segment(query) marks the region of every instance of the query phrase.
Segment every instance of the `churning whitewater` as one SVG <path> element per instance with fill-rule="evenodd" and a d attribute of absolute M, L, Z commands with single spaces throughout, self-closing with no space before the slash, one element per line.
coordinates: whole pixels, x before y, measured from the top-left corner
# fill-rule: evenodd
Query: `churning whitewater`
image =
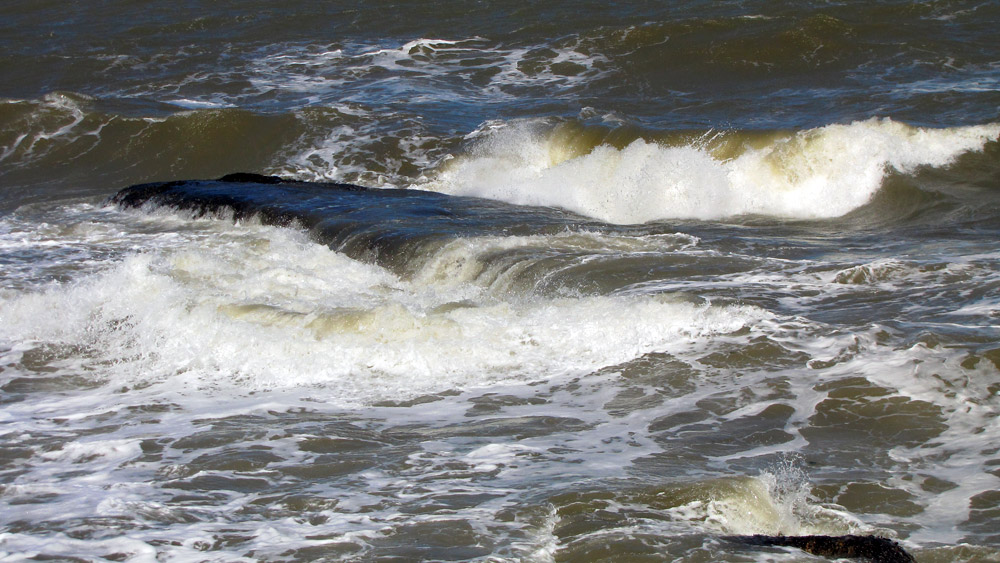
<path fill-rule="evenodd" d="M 490 124 L 468 153 L 446 162 L 438 176 L 420 187 L 453 194 L 487 197 L 524 205 L 560 207 L 610 223 L 628 224 L 670 219 L 722 219 L 752 214 L 793 219 L 816 219 L 842 216 L 870 201 L 890 173 L 911 173 L 920 167 L 944 167 L 966 152 L 979 150 L 1000 137 L 1000 124 L 942 129 L 915 128 L 888 120 L 873 119 L 844 125 L 831 125 L 795 133 L 777 132 L 767 134 L 707 132 L 692 141 L 682 136 L 665 136 L 652 143 L 640 137 L 621 148 L 600 141 L 600 133 L 576 129 L 570 123 L 548 128 L 538 121 Z"/>
<path fill-rule="evenodd" d="M 866 544 L 924 563 L 1000 561 L 1000 85 L 997 5 L 972 2 L 680 2 L 666 6 L 584 2 L 528 4 L 286 2 L 190 3 L 183 9 L 136 0 L 101 6 L 12 2 L 0 7 L 0 560 L 227 562 L 385 561 L 554 562 L 587 561 L 819 561 L 858 555 Z"/>

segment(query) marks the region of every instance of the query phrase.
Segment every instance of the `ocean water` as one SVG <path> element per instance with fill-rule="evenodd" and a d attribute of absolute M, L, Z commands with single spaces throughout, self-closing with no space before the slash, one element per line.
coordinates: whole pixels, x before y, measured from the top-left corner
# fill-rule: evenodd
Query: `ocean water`
<path fill-rule="evenodd" d="M 824 560 L 794 549 L 751 547 L 726 538 L 746 534 L 875 534 L 897 540 L 920 562 L 1000 561 L 1000 40 L 1000 5 L 985 1 L 491 2 L 58 2 L 0 3 L 0 561 L 658 561 L 723 562 Z M 236 171 L 278 176 L 290 181 L 209 181 Z"/>

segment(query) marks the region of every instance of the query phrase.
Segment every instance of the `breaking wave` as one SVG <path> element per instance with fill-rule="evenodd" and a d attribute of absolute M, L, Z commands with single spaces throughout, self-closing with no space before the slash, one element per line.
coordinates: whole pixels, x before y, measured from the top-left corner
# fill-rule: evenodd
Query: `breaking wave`
<path fill-rule="evenodd" d="M 608 222 L 629 224 L 668 219 L 720 219 L 745 215 L 760 215 L 796 219 L 818 219 L 842 216 L 868 203 L 892 172 L 907 174 L 924 167 L 946 167 L 966 152 L 981 150 L 1000 136 L 1000 124 L 936 129 L 915 127 L 887 119 L 872 119 L 794 132 L 666 135 L 651 139 L 596 134 L 578 126 L 548 126 L 539 121 L 492 124 L 475 135 L 469 150 L 445 162 L 422 187 L 451 194 L 482 197 L 527 205 L 560 207 Z"/>

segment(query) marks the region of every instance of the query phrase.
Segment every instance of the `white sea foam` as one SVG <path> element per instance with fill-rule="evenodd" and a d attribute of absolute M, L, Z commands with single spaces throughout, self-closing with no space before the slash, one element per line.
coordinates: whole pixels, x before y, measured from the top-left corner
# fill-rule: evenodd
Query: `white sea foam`
<path fill-rule="evenodd" d="M 754 323 L 766 313 L 752 307 L 694 304 L 661 295 L 619 296 L 495 301 L 473 284 L 431 283 L 433 275 L 413 285 L 378 267 L 357 262 L 307 240 L 295 231 L 246 226 L 211 240 L 197 240 L 130 257 L 110 269 L 77 282 L 35 292 L 6 294 L 0 303 L 4 339 L 15 341 L 46 341 L 90 348 L 100 362 L 114 362 L 104 371 L 115 384 L 168 382 L 200 389 L 231 386 L 245 391 L 315 385 L 328 389 L 331 402 L 351 403 L 404 398 L 417 394 L 586 371 L 686 344 L 689 339 L 729 332 Z M 45 313 L 60 310 L 58 318 Z"/>
<path fill-rule="evenodd" d="M 681 146 L 667 146 L 639 139 L 620 150 L 604 144 L 579 157 L 564 139 L 528 121 L 488 127 L 468 153 L 449 160 L 422 188 L 453 194 L 477 196 L 530 205 L 557 206 L 613 223 L 638 223 L 671 218 L 717 219 L 749 214 L 808 219 L 841 216 L 869 202 L 891 170 L 908 173 L 921 166 L 944 167 L 965 152 L 978 150 L 1000 136 L 1000 124 L 942 129 L 917 128 L 886 119 L 870 120 L 807 130 L 777 140 L 762 148 L 749 148 L 732 159 L 720 159 L 698 143 Z"/>
<path fill-rule="evenodd" d="M 101 463 L 119 463 L 137 456 L 140 452 L 138 441 L 134 440 L 99 440 L 95 441 L 82 441 L 69 444 L 61 449 L 44 453 L 41 457 L 47 460 L 60 461 L 76 463 L 86 463 L 93 469 L 95 465 L 94 461 L 99 459 Z"/>

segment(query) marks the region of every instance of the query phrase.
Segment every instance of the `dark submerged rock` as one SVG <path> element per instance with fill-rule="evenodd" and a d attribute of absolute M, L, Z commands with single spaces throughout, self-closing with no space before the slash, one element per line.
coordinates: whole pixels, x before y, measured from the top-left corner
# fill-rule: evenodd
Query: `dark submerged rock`
<path fill-rule="evenodd" d="M 254 188 L 284 190 L 289 193 L 306 192 L 299 198 L 308 200 L 317 193 L 349 193 L 368 192 L 368 188 L 350 184 L 326 182 L 311 183 L 252 173 L 239 172 L 228 174 L 216 180 L 183 180 L 149 183 L 130 186 L 121 190 L 109 198 L 109 203 L 125 208 L 140 208 L 147 205 L 164 206 L 192 212 L 196 216 L 203 216 L 226 211 L 230 212 L 234 220 L 243 220 L 258 216 L 264 223 L 285 226 L 299 220 L 308 219 L 309 206 L 295 205 L 298 201 L 289 199 L 291 205 L 282 205 L 281 191 L 265 192 Z"/>
<path fill-rule="evenodd" d="M 238 172 L 228 174 L 218 179 L 218 181 L 223 182 L 248 183 L 271 184 L 277 184 L 289 181 L 277 176 L 271 176 L 252 173 Z"/>
<path fill-rule="evenodd" d="M 351 239 L 381 253 L 386 245 L 393 247 L 408 241 L 424 241 L 437 237 L 497 235 L 530 235 L 559 232 L 569 228 L 612 228 L 586 218 L 553 208 L 522 206 L 474 197 L 456 196 L 416 189 L 382 188 L 376 189 L 336 182 L 309 182 L 251 173 L 237 172 L 215 179 L 195 179 L 147 183 L 126 187 L 109 198 L 107 203 L 121 207 L 145 209 L 166 208 L 189 212 L 196 217 L 216 215 L 239 221 L 255 218 L 266 224 L 282 226 L 294 225 L 309 231 L 316 240 L 342 251 Z"/>
<path fill-rule="evenodd" d="M 358 260 L 373 262 L 403 275 L 427 246 L 457 237 L 533 235 L 562 232 L 568 229 L 622 230 L 555 208 L 522 206 L 480 198 L 451 195 L 418 189 L 372 188 L 333 182 L 311 182 L 242 172 L 207 180 L 192 179 L 135 185 L 122 189 L 108 199 L 107 204 L 143 210 L 171 209 L 199 217 L 213 217 L 241 222 L 247 220 L 305 231 L 312 240 Z"/>
<path fill-rule="evenodd" d="M 845 535 L 841 536 L 814 535 L 798 536 L 783 536 L 751 535 L 749 536 L 730 536 L 726 538 L 730 541 L 756 546 L 794 547 L 815 555 L 837 558 L 854 558 L 866 560 L 875 563 L 915 563 L 915 559 L 896 542 L 890 539 L 874 536 Z"/>

